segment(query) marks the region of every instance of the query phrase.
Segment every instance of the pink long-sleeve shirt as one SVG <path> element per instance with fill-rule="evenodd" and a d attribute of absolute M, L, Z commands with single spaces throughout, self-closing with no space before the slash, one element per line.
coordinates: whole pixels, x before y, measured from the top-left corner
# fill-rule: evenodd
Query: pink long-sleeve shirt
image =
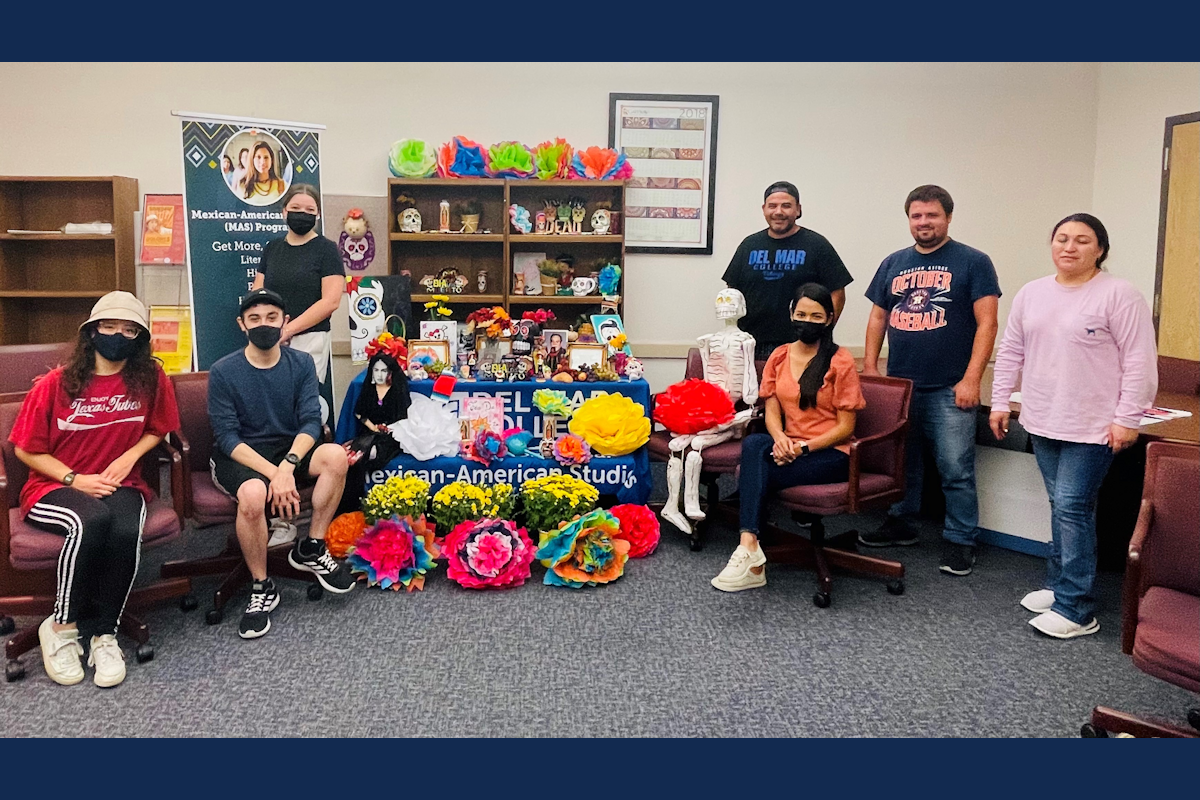
<path fill-rule="evenodd" d="M 1056 282 L 1054 274 L 1027 283 L 1015 296 L 995 362 L 992 402 L 992 410 L 1010 411 L 1009 399 L 1020 377 L 1021 404 L 1020 423 L 1028 432 L 1048 438 L 1079 443 L 1108 444 L 1111 423 L 1137 429 L 1144 412 L 1153 406 L 1157 390 L 1157 361 L 1155 337 L 1150 309 L 1141 294 L 1128 282 L 1102 272 L 1080 287 L 1065 287 Z"/>

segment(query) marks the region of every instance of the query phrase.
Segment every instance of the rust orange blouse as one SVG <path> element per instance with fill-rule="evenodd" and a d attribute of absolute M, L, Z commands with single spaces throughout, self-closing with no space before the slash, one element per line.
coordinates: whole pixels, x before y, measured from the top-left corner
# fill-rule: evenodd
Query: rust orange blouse
<path fill-rule="evenodd" d="M 799 406 L 799 376 L 792 376 L 787 344 L 773 351 L 764 368 L 759 394 L 761 398 L 777 397 L 784 415 L 784 431 L 791 440 L 808 440 L 824 434 L 835 426 L 838 411 L 857 411 L 865 407 L 866 403 L 862 393 L 854 359 L 845 347 L 840 347 L 834 354 L 823 384 L 818 393 L 816 406 L 801 410 Z M 849 454 L 849 442 L 836 446 L 839 451 Z"/>

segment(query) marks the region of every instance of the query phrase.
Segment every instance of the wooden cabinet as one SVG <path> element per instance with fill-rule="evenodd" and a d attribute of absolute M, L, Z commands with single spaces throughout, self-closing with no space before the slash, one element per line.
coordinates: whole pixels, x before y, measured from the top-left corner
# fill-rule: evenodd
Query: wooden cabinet
<path fill-rule="evenodd" d="M 601 299 L 598 293 L 583 297 L 516 294 L 514 290 L 513 258 L 522 253 L 545 253 L 548 258 L 566 257 L 572 260 L 576 277 L 587 276 L 601 260 L 625 267 L 623 233 L 591 234 L 590 215 L 602 202 L 616 212 L 624 211 L 624 181 L 461 179 L 390 179 L 388 186 L 389 210 L 388 264 L 390 274 L 408 274 L 412 277 L 413 320 L 429 319 L 422 305 L 434 294 L 449 294 L 454 319 L 461 320 L 478 307 L 501 305 L 516 319 L 525 311 L 541 307 L 553 310 L 561 326 L 572 325 L 580 315 L 599 314 Z M 582 235 L 515 233 L 507 210 L 514 203 L 525 207 L 534 218 L 548 200 L 566 200 L 577 197 L 586 207 Z M 434 292 L 421 285 L 422 279 L 452 268 L 467 279 L 462 293 Z M 479 204 L 481 218 L 478 233 L 462 233 L 462 206 L 471 199 Z M 421 216 L 422 233 L 402 233 L 400 217 L 405 207 L 414 204 Z M 450 204 L 450 233 L 439 233 L 439 205 L 444 200 Z M 617 312 L 623 313 L 623 302 Z"/>
<path fill-rule="evenodd" d="M 0 345 L 61 342 L 73 338 L 97 299 L 113 289 L 135 292 L 134 219 L 138 203 L 138 180 L 124 177 L 0 177 Z M 8 233 L 12 230 L 57 231 L 68 223 L 109 222 L 113 227 L 112 234 Z"/>

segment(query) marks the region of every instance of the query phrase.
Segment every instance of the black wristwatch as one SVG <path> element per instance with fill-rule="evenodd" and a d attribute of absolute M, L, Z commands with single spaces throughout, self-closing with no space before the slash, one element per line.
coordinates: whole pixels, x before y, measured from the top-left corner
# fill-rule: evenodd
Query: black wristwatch
<path fill-rule="evenodd" d="M 299 464 L 301 458 L 293 453 L 289 452 L 285 457 L 285 461 L 286 461 L 294 466 Z"/>
<path fill-rule="evenodd" d="M 62 484 L 68 487 L 72 485 L 77 475 L 77 471 L 71 471 L 64 476 L 61 481 Z"/>
<path fill-rule="evenodd" d="M 806 441 L 802 441 L 800 446 L 801 454 L 806 455 L 810 454 L 810 449 L 808 444 Z"/>

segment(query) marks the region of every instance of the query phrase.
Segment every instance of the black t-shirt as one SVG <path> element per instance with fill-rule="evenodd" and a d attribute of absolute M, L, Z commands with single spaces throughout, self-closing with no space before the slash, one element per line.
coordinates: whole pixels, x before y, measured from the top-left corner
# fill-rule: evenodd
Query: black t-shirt
<path fill-rule="evenodd" d="M 273 240 L 265 246 L 259 272 L 264 275 L 264 287 L 279 294 L 285 301 L 287 315 L 294 320 L 322 298 L 321 282 L 325 276 L 344 276 L 342 264 L 336 245 L 331 241 L 319 235 L 302 245 L 291 245 L 283 238 Z M 331 330 L 328 317 L 300 334 Z"/>
<path fill-rule="evenodd" d="M 887 335 L 889 346 L 887 361 L 887 375 L 910 379 L 918 390 L 952 386 L 961 380 L 969 364 L 977 327 L 973 306 L 979 298 L 1002 295 L 991 259 L 985 253 L 951 239 L 933 253 L 921 254 L 912 246 L 896 252 L 883 260 L 866 292 L 866 297 L 874 304 L 888 311 Z"/>
<path fill-rule="evenodd" d="M 795 338 L 790 320 L 789 308 L 796 289 L 802 284 L 810 282 L 820 283 L 832 292 L 848 285 L 853 279 L 833 246 L 819 233 L 803 227 L 797 233 L 782 239 L 770 238 L 766 229 L 746 237 L 739 246 L 722 278 L 727 285 L 742 292 L 746 299 L 747 313 L 738 323 L 741 329 L 755 337 L 756 342 L 766 346 L 792 342 Z"/>

